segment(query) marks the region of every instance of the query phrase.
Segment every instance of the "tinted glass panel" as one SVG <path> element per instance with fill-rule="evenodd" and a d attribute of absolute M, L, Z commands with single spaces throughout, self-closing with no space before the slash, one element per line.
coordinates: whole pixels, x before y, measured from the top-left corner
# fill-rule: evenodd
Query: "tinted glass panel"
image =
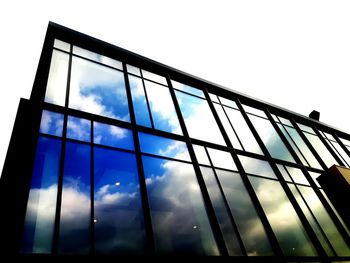
<path fill-rule="evenodd" d="M 261 160 L 244 156 L 239 155 L 239 158 L 243 166 L 246 173 L 258 175 L 271 178 L 276 178 L 276 176 L 271 167 L 269 163 L 266 161 Z"/>
<path fill-rule="evenodd" d="M 211 255 L 218 255 L 218 251 L 207 216 L 203 201 L 194 170 L 192 165 L 185 163 L 144 156 L 142 157 L 151 213 L 156 250 L 160 254 L 173 253 L 177 255 L 182 254 Z"/>
<path fill-rule="evenodd" d="M 70 89 L 69 107 L 95 114 L 129 122 L 130 120 L 126 93 L 123 73 L 105 66 L 79 58 L 73 56 Z"/>
<path fill-rule="evenodd" d="M 253 107 L 245 105 L 242 105 L 245 111 L 245 112 L 253 114 L 264 118 L 267 119 L 267 117 L 265 113 L 263 113 L 265 112 L 259 109 L 257 109 Z"/>
<path fill-rule="evenodd" d="M 205 98 L 203 91 L 199 89 L 189 86 L 179 82 L 175 81 L 172 80 L 172 82 L 173 88 L 187 92 L 200 97 Z"/>
<path fill-rule="evenodd" d="M 154 124 L 154 128 L 165 131 L 178 134 L 182 134 L 182 133 L 178 119 L 172 99 L 168 88 L 158 84 L 149 81 L 145 81 L 146 90 L 151 110 Z"/>
<path fill-rule="evenodd" d="M 167 82 L 165 77 L 161 76 L 145 70 L 142 70 L 142 76 L 147 79 L 157 82 L 164 85 L 167 85 Z"/>
<path fill-rule="evenodd" d="M 221 104 L 237 109 L 238 109 L 238 107 L 236 103 L 236 102 L 233 101 L 225 98 L 223 97 L 219 97 Z"/>
<path fill-rule="evenodd" d="M 41 119 L 40 128 L 40 133 L 48 134 L 62 137 L 62 135 L 64 118 L 63 114 L 43 110 Z"/>
<path fill-rule="evenodd" d="M 268 120 L 258 117 L 252 115 L 248 115 L 253 124 L 258 132 L 260 137 L 268 150 L 272 157 L 292 162 L 295 162 L 293 158 L 286 147 L 281 139 L 272 125 Z"/>
<path fill-rule="evenodd" d="M 152 127 L 148 108 L 143 85 L 142 80 L 141 78 L 136 77 L 129 75 L 129 81 L 132 98 L 134 109 L 136 121 L 137 124 L 148 127 Z"/>
<path fill-rule="evenodd" d="M 61 145 L 61 141 L 56 139 L 41 137 L 39 137 L 38 141 L 30 190 L 28 200 L 21 251 L 27 253 L 50 253 L 52 244 L 56 207 L 57 187 L 59 172 L 59 168 Z"/>
<path fill-rule="evenodd" d="M 117 68 L 122 70 L 123 69 L 122 64 L 121 62 L 102 55 L 95 53 L 79 47 L 75 46 L 73 46 L 73 53 L 87 58 L 106 65 Z"/>
<path fill-rule="evenodd" d="M 140 71 L 141 70 L 137 67 L 133 66 L 127 64 L 127 69 L 128 73 L 135 74 L 133 75 L 141 76 Z"/>
<path fill-rule="evenodd" d="M 94 143 L 97 144 L 105 145 L 120 148 L 132 150 L 134 149 L 133 138 L 131 130 L 123 128 L 117 127 L 117 126 L 94 122 Z"/>
<path fill-rule="evenodd" d="M 67 142 L 66 147 L 62 195 L 61 215 L 59 241 L 59 253 L 74 253 L 85 254 L 89 252 L 90 248 L 89 235 L 90 237 L 90 146 L 82 144 L 70 142 Z"/>
<path fill-rule="evenodd" d="M 157 136 L 144 133 L 138 133 L 139 137 L 141 151 L 144 153 L 148 153 L 171 158 L 189 161 L 191 160 L 188 152 L 186 144 L 183 142 Z"/>
<path fill-rule="evenodd" d="M 309 256 L 313 256 L 317 254 L 305 231 L 293 207 L 290 203 L 280 183 L 277 181 L 249 176 L 251 182 L 262 206 L 281 247 L 285 256 L 296 256 L 300 255 Z"/>
<path fill-rule="evenodd" d="M 204 147 L 202 146 L 197 145 L 193 145 L 193 147 L 198 163 L 208 165 L 210 165 L 210 160 L 209 162 L 208 156 Z"/>
<path fill-rule="evenodd" d="M 54 47 L 57 48 L 58 48 L 65 51 L 70 52 L 70 44 L 67 43 L 63 41 L 56 39 L 54 41 Z"/>
<path fill-rule="evenodd" d="M 330 241 L 335 250 L 338 255 L 343 256 L 350 256 L 350 250 L 346 243 L 337 229 L 335 225 L 328 214 L 312 188 L 303 186 L 297 186 L 304 198 L 310 208 Z"/>
<path fill-rule="evenodd" d="M 242 115 L 240 111 L 226 107 L 224 107 L 225 111 L 239 138 L 242 144 L 245 151 L 247 151 L 259 154 L 263 154 L 256 140 L 247 124 Z"/>
<path fill-rule="evenodd" d="M 67 129 L 67 138 L 74 139 L 82 141 L 89 142 L 91 141 L 91 121 L 71 116 L 68 116 Z"/>
<path fill-rule="evenodd" d="M 67 85 L 67 79 L 69 59 L 69 55 L 61 51 L 53 50 L 51 61 L 50 70 L 47 85 L 45 97 L 45 102 L 47 102 L 58 105 L 63 106 L 65 105 L 65 101 Z"/>
<path fill-rule="evenodd" d="M 337 162 L 319 138 L 318 136 L 314 135 L 304 132 L 305 135 L 315 149 L 327 166 L 328 167 L 330 167 L 335 164 L 339 164 Z"/>
<path fill-rule="evenodd" d="M 209 93 L 210 99 L 211 97 L 212 102 L 216 102 L 219 103 L 219 101 L 217 95 Z"/>
<path fill-rule="evenodd" d="M 97 253 L 143 253 L 145 246 L 145 236 L 138 177 L 137 170 L 136 159 L 134 154 L 94 147 L 94 176 L 95 184 L 94 193 L 95 225 L 95 249 Z"/>
<path fill-rule="evenodd" d="M 229 215 L 227 210 L 225 206 L 225 202 L 220 190 L 219 186 L 214 174 L 213 169 L 204 167 L 201 167 L 201 171 L 213 205 L 217 219 L 219 223 L 221 231 L 225 241 L 226 246 L 230 255 L 243 255 L 239 245 L 235 229 L 234 229 Z"/>
<path fill-rule="evenodd" d="M 286 167 L 288 172 L 292 178 L 295 183 L 309 185 L 309 183 L 302 171 L 300 169 L 291 167 Z"/>
<path fill-rule="evenodd" d="M 233 216 L 246 249 L 248 255 L 253 256 L 272 255 L 273 252 L 263 226 L 247 191 L 239 174 L 237 173 L 224 171 L 216 169 L 216 172 Z"/>
<path fill-rule="evenodd" d="M 210 109 L 208 104 L 206 100 L 183 93 L 184 92 L 175 91 L 177 99 L 178 100 L 182 115 L 184 119 L 187 129 L 189 133 L 190 137 L 198 139 L 209 142 L 225 145 L 225 143 L 220 131 Z"/>

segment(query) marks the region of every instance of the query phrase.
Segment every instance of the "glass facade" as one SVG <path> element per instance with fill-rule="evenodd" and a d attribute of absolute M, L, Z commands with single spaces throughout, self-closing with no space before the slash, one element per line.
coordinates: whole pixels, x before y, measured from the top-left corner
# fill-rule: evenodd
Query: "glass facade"
<path fill-rule="evenodd" d="M 273 107 L 186 76 L 160 65 L 152 67 L 153 63 L 124 52 L 82 47 L 74 41 L 53 39 L 48 64 L 46 89 L 42 90 L 40 116 L 35 133 L 35 150 L 32 154 L 34 162 L 29 174 L 30 182 L 20 241 L 20 253 L 33 254 L 184 255 L 254 257 L 280 257 L 283 262 L 286 256 L 296 262 L 306 258 L 317 262 L 331 257 L 334 261 L 345 259 L 350 260 L 349 227 L 337 211 L 316 178 L 333 165 L 350 166 L 350 136 Z"/>

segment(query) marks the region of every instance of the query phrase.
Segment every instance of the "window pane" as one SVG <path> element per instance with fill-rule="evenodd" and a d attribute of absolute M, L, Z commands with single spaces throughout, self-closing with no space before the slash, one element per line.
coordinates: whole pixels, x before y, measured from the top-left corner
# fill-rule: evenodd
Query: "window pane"
<path fill-rule="evenodd" d="M 243 149 L 227 117 L 226 116 L 224 111 L 221 105 L 219 104 L 214 104 L 215 109 L 220 119 L 220 120 L 224 127 L 225 131 L 227 134 L 230 140 L 233 147 L 240 150 L 244 150 Z"/>
<path fill-rule="evenodd" d="M 205 96 L 202 90 L 184 84 L 173 80 L 171 80 L 174 89 L 175 89 L 187 92 L 200 97 L 205 98 Z"/>
<path fill-rule="evenodd" d="M 117 68 L 121 70 L 123 69 L 122 64 L 121 62 L 102 55 L 90 51 L 76 46 L 73 46 L 73 53 L 78 55 L 95 61 L 106 65 Z"/>
<path fill-rule="evenodd" d="M 322 169 L 320 165 L 316 159 L 313 154 L 305 143 L 304 141 L 296 130 L 296 129 L 289 127 L 285 126 L 289 134 L 300 150 L 305 158 L 306 158 L 311 167 Z"/>
<path fill-rule="evenodd" d="M 316 135 L 313 129 L 312 128 L 302 124 L 297 123 L 299 124 L 297 124 L 302 131 L 312 133 L 310 134 L 314 134 Z"/>
<path fill-rule="evenodd" d="M 324 132 L 325 133 L 320 133 L 323 134 L 326 136 L 325 138 L 327 142 L 338 156 L 343 162 L 345 166 L 349 167 L 350 165 L 350 158 L 340 145 L 338 143 L 332 135 Z"/>
<path fill-rule="evenodd" d="M 212 102 L 216 102 L 219 103 L 219 101 L 217 95 L 209 93 L 210 99 L 211 97 Z"/>
<path fill-rule="evenodd" d="M 226 107 L 224 107 L 228 117 L 230 120 L 240 140 L 243 145 L 245 151 L 247 151 L 259 154 L 263 154 L 256 140 L 247 124 L 242 115 L 240 111 Z"/>
<path fill-rule="evenodd" d="M 54 47 L 57 48 L 58 48 L 65 51 L 70 52 L 70 44 L 60 40 L 56 39 L 54 41 Z"/>
<path fill-rule="evenodd" d="M 126 149 L 133 150 L 134 150 L 134 146 L 132 133 L 131 130 L 123 128 L 117 127 L 117 126 L 94 122 L 94 143 L 109 146 Z"/>
<path fill-rule="evenodd" d="M 217 144 L 226 145 L 223 138 L 212 113 L 206 100 L 183 93 L 184 92 L 175 91 L 176 95 L 181 111 L 183 117 L 190 137 Z"/>
<path fill-rule="evenodd" d="M 350 256 L 350 250 L 345 241 L 342 237 L 329 215 L 320 201 L 312 188 L 303 186 L 298 186 L 298 188 L 305 199 L 308 205 L 312 211 L 334 248 L 339 256 Z"/>
<path fill-rule="evenodd" d="M 273 255 L 273 252 L 263 226 L 247 191 L 239 174 L 234 172 L 229 172 L 217 169 L 216 172 L 233 216 L 246 249 L 248 256 L 254 256 Z"/>
<path fill-rule="evenodd" d="M 251 174 L 258 175 L 270 178 L 274 178 L 275 179 L 277 178 L 270 165 L 267 161 L 265 161 L 240 155 L 239 154 L 239 158 L 241 162 L 246 173 Z"/>
<path fill-rule="evenodd" d="M 71 116 L 68 116 L 67 129 L 67 138 L 74 139 L 87 142 L 91 142 L 91 121 L 87 120 L 88 119 L 83 119 Z"/>
<path fill-rule="evenodd" d="M 233 170 L 237 170 L 237 168 L 230 153 L 225 151 L 217 150 L 218 149 L 207 148 L 210 158 L 212 162 L 213 166 L 220 168 L 228 169 Z"/>
<path fill-rule="evenodd" d="M 127 69 L 128 73 L 135 74 L 133 75 L 141 76 L 140 71 L 141 70 L 137 67 L 130 65 L 127 64 L 126 67 L 127 65 Z"/>
<path fill-rule="evenodd" d="M 157 129 L 173 133 L 182 135 L 182 133 L 178 119 L 172 99 L 170 93 L 169 88 L 160 85 L 149 81 L 145 81 L 146 90 L 153 118 L 154 126 Z"/>
<path fill-rule="evenodd" d="M 210 196 L 211 201 L 213 205 L 217 219 L 219 223 L 222 235 L 223 235 L 226 246 L 230 256 L 235 255 L 243 255 L 239 245 L 237 236 L 232 224 L 230 217 L 226 208 L 224 200 L 222 195 L 217 181 L 214 174 L 213 169 L 205 167 L 200 167 L 207 188 Z"/>
<path fill-rule="evenodd" d="M 330 246 L 326 240 L 326 239 L 316 220 L 305 203 L 296 186 L 292 184 L 288 184 L 289 187 L 302 210 L 307 219 L 315 233 L 316 233 L 317 237 L 321 243 L 323 248 L 324 248 L 328 256 L 334 256 L 334 254 Z"/>
<path fill-rule="evenodd" d="M 273 230 L 285 256 L 315 256 L 316 252 L 300 220 L 279 182 L 272 180 L 249 176 L 249 180 L 250 180 L 262 206 Z"/>
<path fill-rule="evenodd" d="M 64 118 L 63 114 L 43 110 L 41 119 L 40 128 L 40 133 L 48 134 L 62 137 L 63 126 Z"/>
<path fill-rule="evenodd" d="M 69 107 L 80 110 L 99 115 L 113 118 L 124 121 L 130 121 L 128 106 L 123 73 L 119 71 L 79 58 L 73 56 L 72 66 L 72 70 L 70 86 L 70 90 Z"/>
<path fill-rule="evenodd" d="M 209 222 L 204 205 L 203 199 L 200 191 L 193 166 L 190 164 L 144 156 L 142 157 L 143 163 L 152 221 L 156 249 L 157 253 L 162 254 L 175 253 L 176 255 L 183 254 L 210 255 L 217 255 L 219 254 Z"/>
<path fill-rule="evenodd" d="M 264 111 L 263 111 L 259 109 L 257 109 L 253 107 L 245 105 L 242 105 L 246 113 L 248 113 L 256 115 L 264 118 L 267 119 L 267 117 Z"/>
<path fill-rule="evenodd" d="M 95 147 L 94 150 L 94 176 L 95 186 L 94 193 L 95 225 L 95 251 L 98 253 L 106 253 L 110 254 L 119 253 L 129 253 L 136 254 L 144 252 L 145 246 L 145 235 L 143 217 L 139 187 L 136 159 L 134 154 Z"/>
<path fill-rule="evenodd" d="M 167 82 L 165 77 L 161 76 L 151 72 L 144 70 L 142 70 L 142 74 L 143 78 L 145 78 L 159 83 L 167 86 Z"/>
<path fill-rule="evenodd" d="M 50 253 L 51 251 L 56 209 L 57 187 L 59 173 L 59 169 L 61 145 L 61 141 L 56 139 L 41 137 L 39 136 L 36 153 L 32 178 L 31 186 L 29 194 L 23 234 L 22 246 L 21 251 L 27 253 Z"/>
<path fill-rule="evenodd" d="M 193 145 L 193 147 L 198 163 L 201 164 L 210 165 L 210 160 L 209 162 L 208 156 L 206 152 L 204 147 L 202 146 L 197 145 Z"/>
<path fill-rule="evenodd" d="M 327 166 L 328 168 L 335 164 L 339 164 L 338 163 L 330 153 L 323 143 L 322 142 L 317 135 L 315 135 L 304 132 L 305 135 L 315 149 Z"/>
<path fill-rule="evenodd" d="M 73 142 L 67 142 L 66 148 L 62 195 L 61 215 L 59 239 L 59 252 L 64 253 L 87 254 L 90 249 L 90 244 L 89 240 L 90 234 L 90 154 L 90 146 Z"/>
<path fill-rule="evenodd" d="M 67 79 L 69 59 L 69 55 L 61 51 L 53 50 L 52 55 L 51 62 L 46 91 L 45 98 L 45 102 L 46 102 L 58 105 L 63 106 L 65 105 L 65 101 L 67 85 Z"/>
<path fill-rule="evenodd" d="M 187 148 L 186 143 L 179 141 L 166 138 L 148 134 L 144 133 L 138 133 L 139 137 L 141 152 L 146 153 L 177 159 L 187 161 L 191 161 Z"/>
<path fill-rule="evenodd" d="M 221 104 L 234 108 L 238 110 L 238 107 L 235 101 L 230 100 L 223 97 L 219 97 Z"/>
<path fill-rule="evenodd" d="M 152 127 L 148 108 L 143 85 L 141 78 L 135 77 L 131 75 L 128 76 L 132 98 L 135 115 L 136 121 L 137 124 L 148 127 Z"/>
<path fill-rule="evenodd" d="M 268 150 L 272 157 L 292 162 L 295 162 L 293 158 L 286 147 L 269 120 L 258 117 L 252 115 L 248 115 L 250 119 L 255 127 L 260 137 Z"/>
<path fill-rule="evenodd" d="M 292 182 L 291 178 L 287 171 L 286 172 L 285 166 L 278 164 L 277 165 L 277 166 L 285 181 L 288 182 Z"/>
<path fill-rule="evenodd" d="M 286 167 L 290 175 L 295 183 L 309 185 L 309 183 L 305 176 L 301 170 L 297 168 L 289 167 L 288 166 Z"/>

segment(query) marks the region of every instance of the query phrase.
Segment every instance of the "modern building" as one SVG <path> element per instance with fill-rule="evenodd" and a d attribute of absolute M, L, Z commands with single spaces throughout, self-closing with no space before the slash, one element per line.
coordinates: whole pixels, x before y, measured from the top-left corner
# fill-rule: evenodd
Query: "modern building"
<path fill-rule="evenodd" d="M 350 135 L 319 122 L 315 113 L 307 117 L 233 91 L 56 24 L 50 22 L 47 32 L 30 99 L 21 99 L 0 183 L 0 251 L 4 253 L 36 257 L 38 254 L 63 255 L 182 255 L 235 256 L 237 261 L 292 261 L 317 262 L 350 261 L 349 185 L 350 149 Z"/>

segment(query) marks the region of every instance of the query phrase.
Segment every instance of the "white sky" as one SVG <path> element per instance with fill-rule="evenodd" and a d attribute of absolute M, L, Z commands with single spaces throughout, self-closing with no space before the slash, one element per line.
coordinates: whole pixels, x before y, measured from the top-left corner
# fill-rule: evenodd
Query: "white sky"
<path fill-rule="evenodd" d="M 67 0 L 13 0 L 0 2 L 0 78 L 1 82 L 0 93 L 0 172 L 3 165 L 20 97 L 29 98 L 47 27 L 50 20 L 137 53 L 197 76 L 302 114 L 307 115 L 314 109 L 321 112 L 321 121 L 350 133 L 350 126 L 348 105 L 350 86 L 350 1 L 312 1 L 304 0 L 284 1 L 280 0 L 272 1 L 209 1 L 179 0 L 173 1 L 97 0 L 93 1 Z"/>

